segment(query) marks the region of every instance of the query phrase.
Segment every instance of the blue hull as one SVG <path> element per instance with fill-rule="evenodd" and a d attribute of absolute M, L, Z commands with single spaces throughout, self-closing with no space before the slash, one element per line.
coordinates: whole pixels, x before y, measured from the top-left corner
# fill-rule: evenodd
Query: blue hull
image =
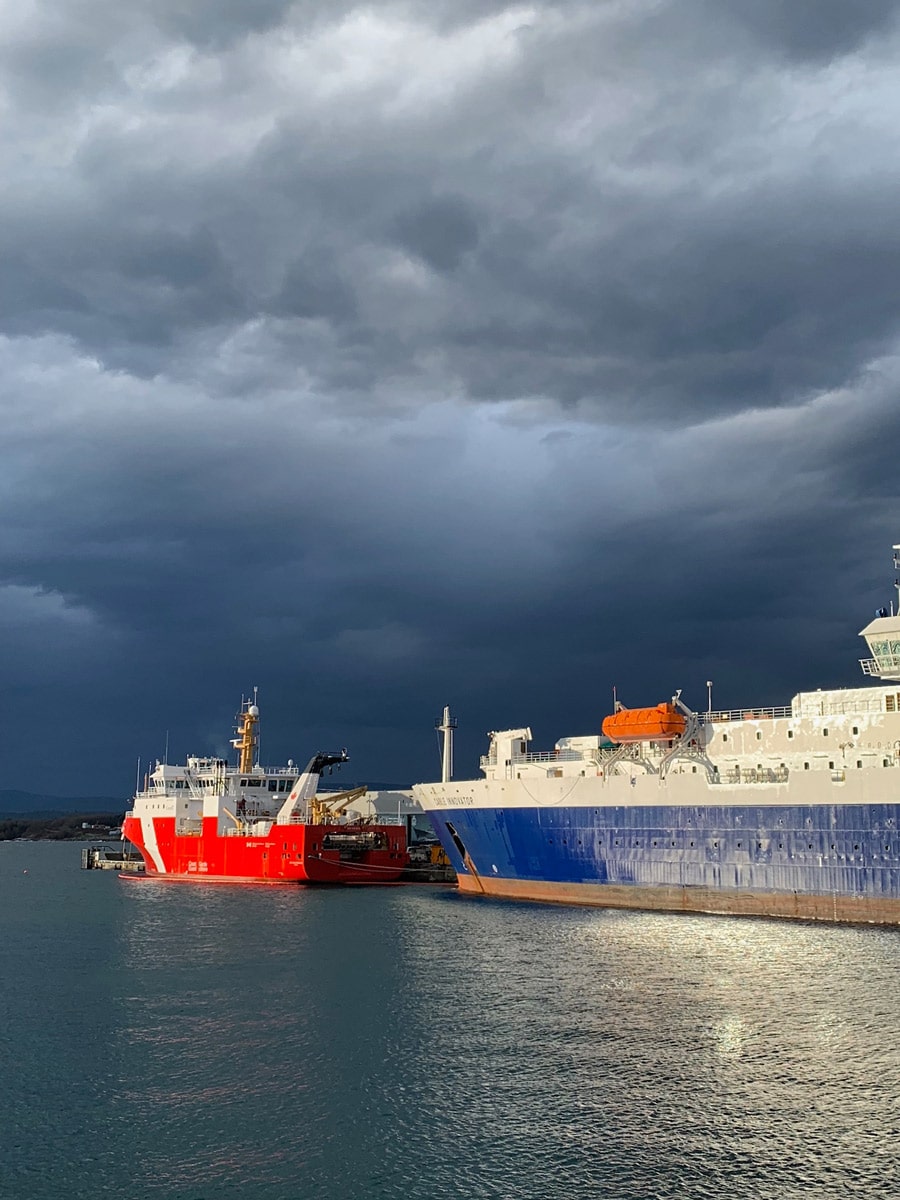
<path fill-rule="evenodd" d="M 900 922 L 900 804 L 877 805 L 754 806 L 634 806 L 433 810 L 428 814 L 459 876 L 461 889 L 489 894 L 650 908 L 687 909 Z"/>

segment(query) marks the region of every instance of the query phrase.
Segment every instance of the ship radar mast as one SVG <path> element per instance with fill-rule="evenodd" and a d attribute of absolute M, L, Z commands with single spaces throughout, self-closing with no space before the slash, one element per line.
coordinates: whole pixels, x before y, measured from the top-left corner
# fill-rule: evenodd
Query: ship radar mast
<path fill-rule="evenodd" d="M 900 578 L 895 577 L 894 586 L 898 593 L 896 605 L 892 602 L 889 610 L 883 607 L 876 610 L 875 617 L 859 634 L 865 638 L 872 657 L 860 660 L 860 665 L 864 674 L 887 681 L 900 681 Z M 893 564 L 896 571 L 900 571 L 900 544 L 893 544 Z"/>
<path fill-rule="evenodd" d="M 235 731 L 237 735 L 230 743 L 238 750 L 239 756 L 238 769 L 240 773 L 247 773 L 252 771 L 254 763 L 254 753 L 258 745 L 258 734 L 259 710 L 256 702 L 259 688 L 254 687 L 253 700 L 242 700 L 241 710 L 235 719 L 238 723 Z"/>

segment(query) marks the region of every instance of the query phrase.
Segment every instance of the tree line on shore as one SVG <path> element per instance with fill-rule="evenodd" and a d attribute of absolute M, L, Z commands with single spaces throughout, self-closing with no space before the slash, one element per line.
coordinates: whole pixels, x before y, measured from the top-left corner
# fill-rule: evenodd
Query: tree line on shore
<path fill-rule="evenodd" d="M 125 812 L 102 812 L 98 813 L 71 813 L 42 816 L 10 816 L 0 817 L 0 841 L 21 839 L 32 840 L 96 840 L 110 837 L 112 831 L 120 829 Z"/>

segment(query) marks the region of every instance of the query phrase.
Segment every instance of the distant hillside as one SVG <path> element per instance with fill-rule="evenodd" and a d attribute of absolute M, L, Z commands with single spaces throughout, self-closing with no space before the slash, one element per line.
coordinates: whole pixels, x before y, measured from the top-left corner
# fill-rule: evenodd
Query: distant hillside
<path fill-rule="evenodd" d="M 0 789 L 0 816 L 52 816 L 73 813 L 114 813 L 123 811 L 129 806 L 128 799 L 120 797 L 64 797 L 43 795 L 12 789 Z"/>

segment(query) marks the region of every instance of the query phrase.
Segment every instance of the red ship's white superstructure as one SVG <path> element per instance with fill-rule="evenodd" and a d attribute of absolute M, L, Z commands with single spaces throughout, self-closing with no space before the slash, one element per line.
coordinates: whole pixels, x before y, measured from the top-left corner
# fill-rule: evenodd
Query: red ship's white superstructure
<path fill-rule="evenodd" d="M 123 837 L 138 847 L 145 861 L 147 875 L 171 879 L 217 882 L 308 883 L 358 883 L 389 882 L 398 878 L 407 864 L 406 830 L 402 824 L 373 823 L 347 813 L 348 806 L 365 794 L 365 786 L 340 793 L 317 793 L 321 772 L 347 760 L 347 753 L 316 754 L 301 773 L 290 762 L 285 768 L 265 768 L 256 763 L 259 711 L 255 703 L 243 702 L 234 741 L 240 759 L 236 767 L 219 758 L 189 757 L 183 766 L 156 763 L 123 823 Z"/>

